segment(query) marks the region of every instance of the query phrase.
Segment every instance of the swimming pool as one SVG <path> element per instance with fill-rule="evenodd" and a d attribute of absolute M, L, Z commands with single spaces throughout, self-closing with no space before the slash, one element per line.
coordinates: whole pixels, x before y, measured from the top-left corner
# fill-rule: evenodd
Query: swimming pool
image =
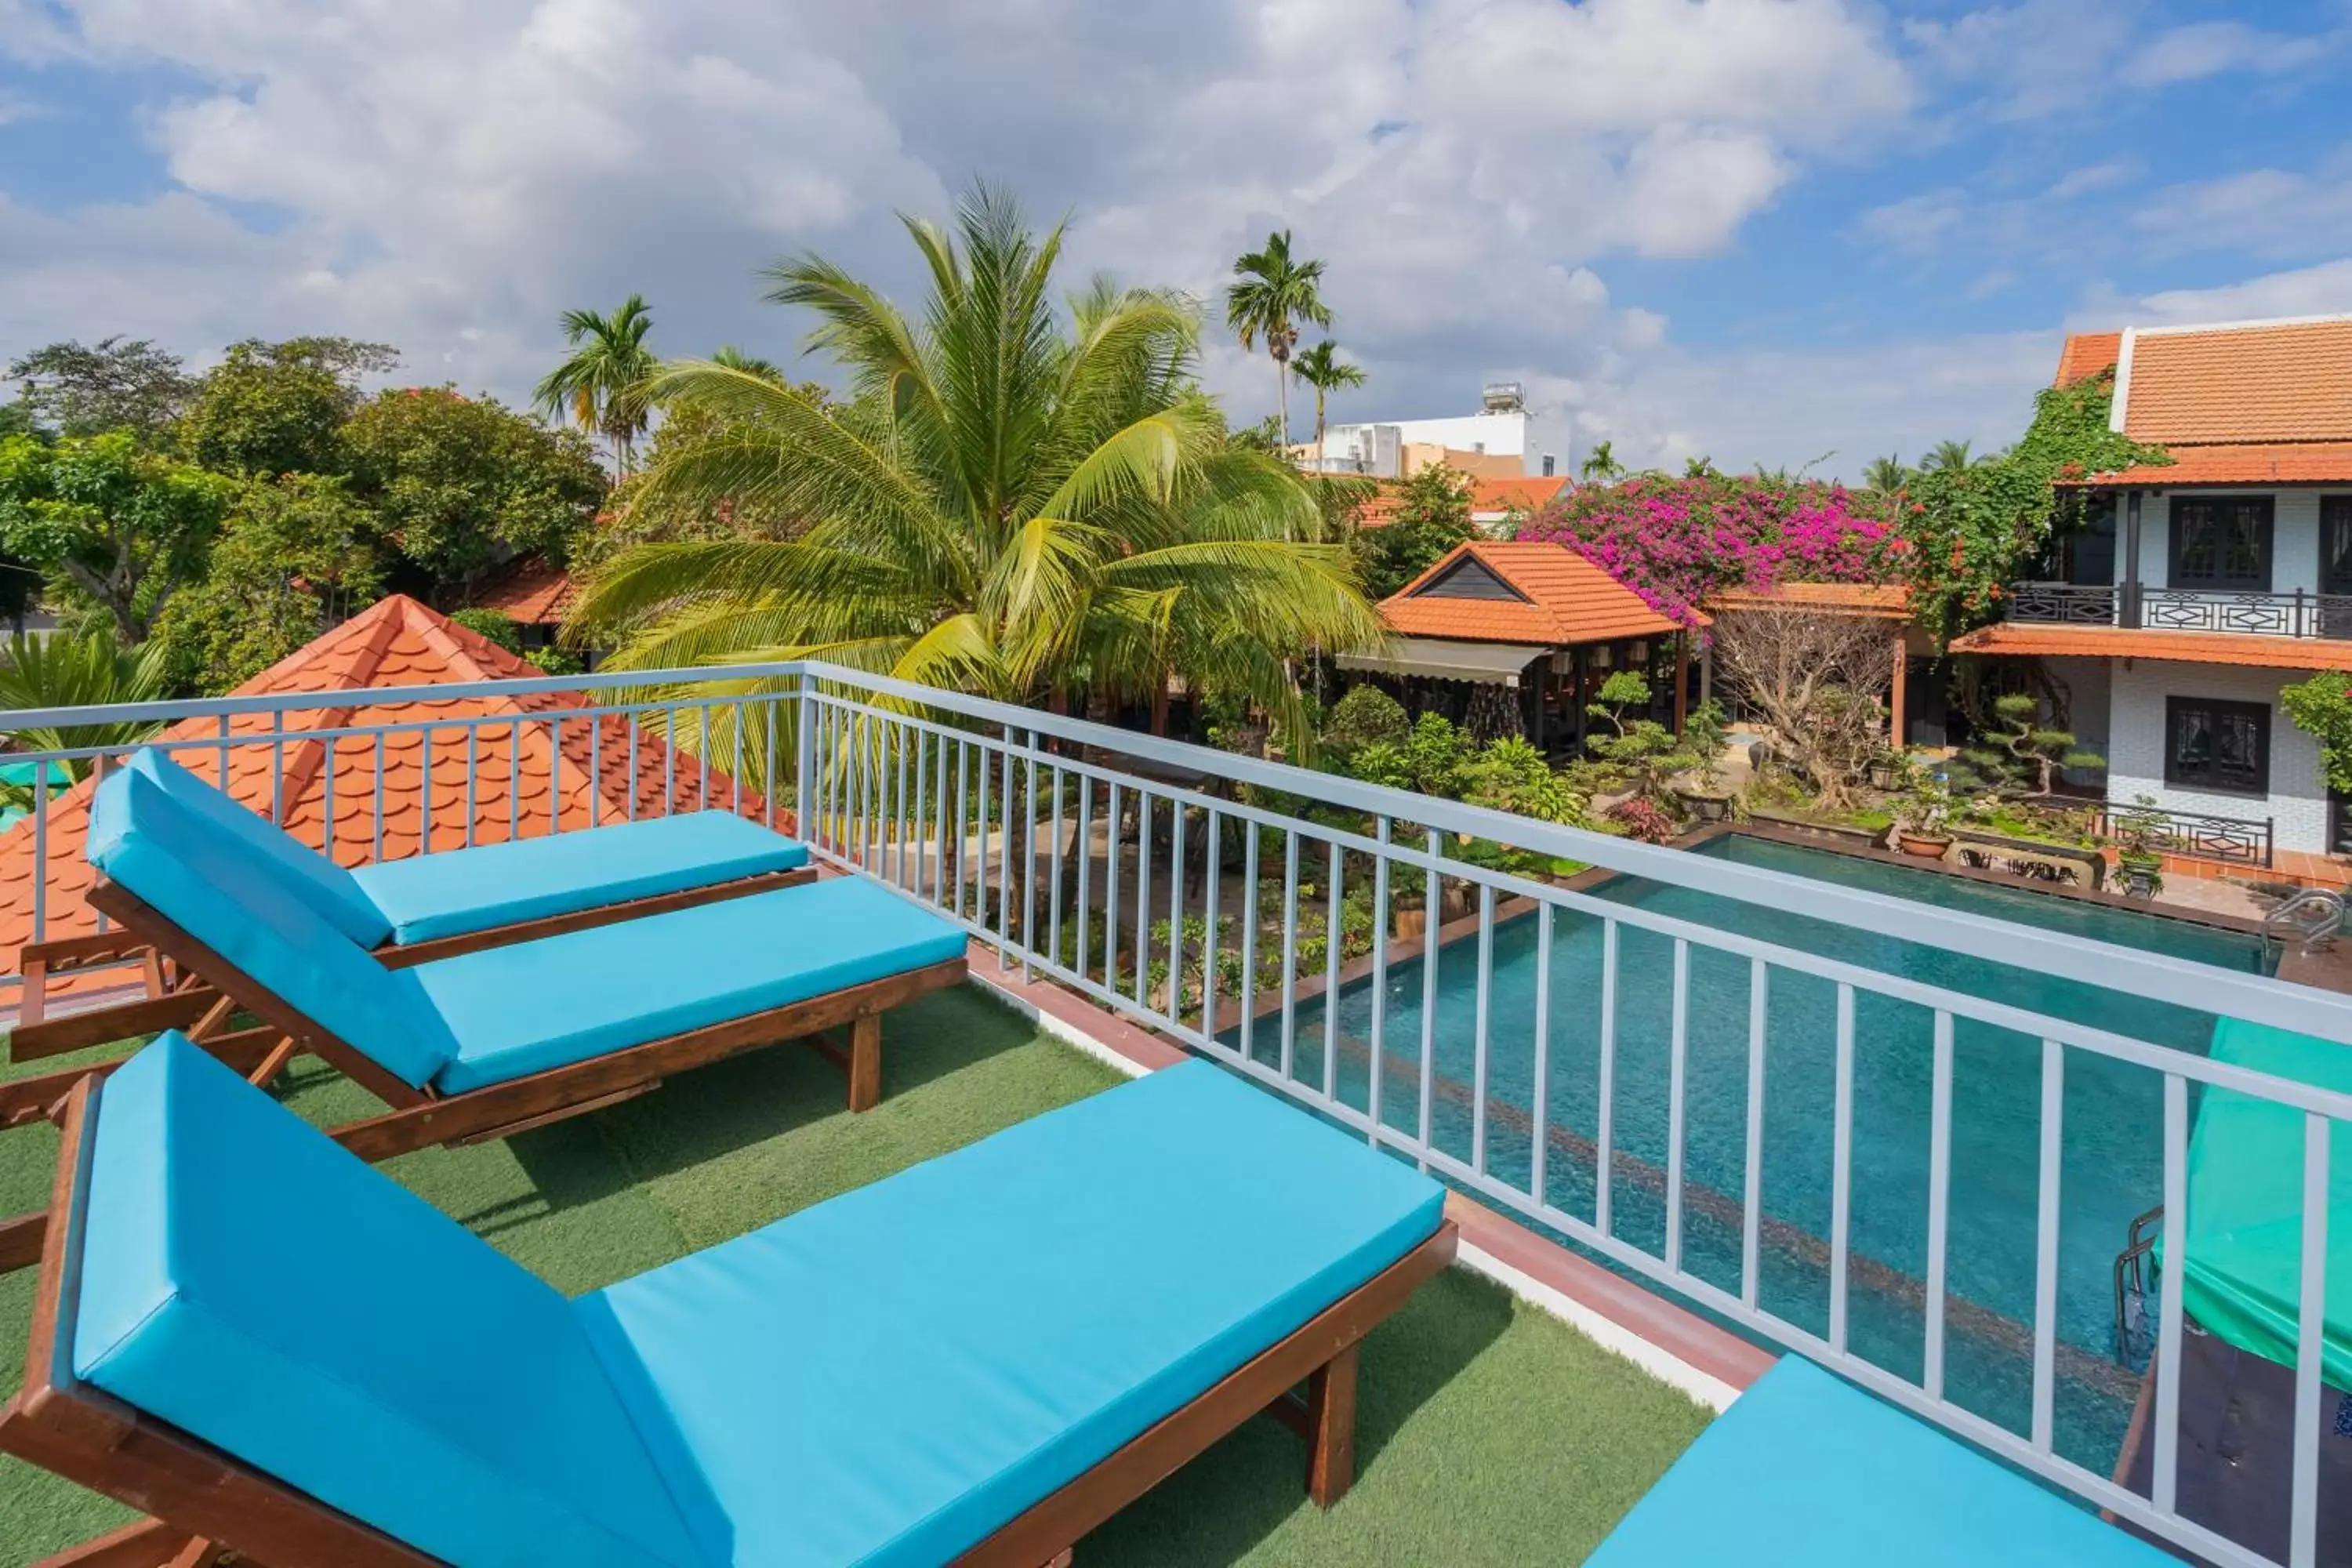
<path fill-rule="evenodd" d="M 1946 1380 L 1951 1398 L 2021 1433 L 2030 1415 L 2042 1058 L 2040 1040 L 1961 1018 L 1955 1031 Z M 2058 1449 L 2081 1463 L 2104 1468 L 2119 1445 L 2138 1379 L 2113 1360 L 2113 1263 L 2133 1218 L 2159 1204 L 2161 1082 L 2149 1071 L 2073 1050 L 2066 1060 L 2060 1226 Z M 1922 1373 L 1933 1014 L 1917 1005 L 1856 992 L 1849 1335 L 1855 1352 L 1913 1380 Z M 1774 967 L 1767 1000 L 1759 1305 L 1819 1334 L 1828 1327 L 1836 988 L 1824 979 Z M 1601 899 L 2201 1054 L 2210 1042 L 2210 1015 L 1684 889 L 1621 877 L 1592 890 Z M 1693 944 L 1689 956 L 1683 1246 L 1686 1268 L 1733 1293 L 1740 1285 L 1740 1202 L 1745 1187 L 1750 973 L 1748 960 Z M 2245 973 L 2267 972 L 2266 946 L 2258 936 L 1734 834 L 1692 852 L 2013 921 Z M 1612 1234 L 1657 1255 L 1664 1247 L 1673 954 L 1670 940 L 1621 922 L 1612 1128 Z M 1594 1214 L 1602 921 L 1560 910 L 1554 921 L 1545 1197 L 1587 1220 Z M 1496 927 L 1489 1005 L 1487 1169 L 1524 1186 L 1529 1180 L 1538 924 L 1531 915 Z M 1442 949 L 1435 1005 L 1436 1142 L 1466 1160 L 1472 1152 L 1477 954 L 1474 940 Z M 1391 967 L 1383 1012 L 1383 1120 L 1403 1129 L 1415 1113 L 1424 976 L 1419 958 Z M 1359 1106 L 1367 1102 L 1372 992 L 1369 979 L 1341 989 L 1338 1023 L 1341 1095 Z M 1297 1009 L 1296 1074 L 1320 1080 L 1326 1021 L 1319 999 Z M 1255 1054 L 1268 1058 L 1276 1028 L 1259 1026 Z"/>

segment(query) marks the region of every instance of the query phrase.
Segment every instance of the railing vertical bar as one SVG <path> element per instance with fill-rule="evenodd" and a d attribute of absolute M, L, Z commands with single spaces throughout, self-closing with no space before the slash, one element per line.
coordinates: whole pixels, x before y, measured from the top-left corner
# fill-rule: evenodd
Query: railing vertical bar
<path fill-rule="evenodd" d="M 1675 938 L 1673 952 L 1668 1098 L 1668 1157 L 1664 1260 L 1669 1270 L 1679 1274 L 1682 1268 L 1686 1116 L 1685 1110 L 1690 956 L 1687 940 Z"/>
<path fill-rule="evenodd" d="M 895 882 L 901 887 L 908 886 L 908 850 L 912 833 L 908 775 L 908 745 L 918 732 L 903 724 L 895 727 L 895 749 L 897 753 L 896 802 L 893 816 Z"/>
<path fill-rule="evenodd" d="M 640 751 L 639 743 L 641 722 L 639 710 L 632 707 L 626 718 L 628 738 L 626 787 L 627 820 L 637 820 L 639 811 Z"/>
<path fill-rule="evenodd" d="M 972 879 L 974 893 L 973 917 L 983 928 L 988 924 L 987 894 L 989 873 L 989 837 L 992 819 L 991 812 L 992 767 L 986 743 L 983 739 L 975 741 L 974 772 L 977 775 L 977 813 L 978 844 Z"/>
<path fill-rule="evenodd" d="M 1183 1012 L 1181 991 L 1185 942 L 1183 910 L 1186 876 L 1185 846 L 1188 809 L 1181 800 L 1171 800 L 1171 850 L 1170 872 L 1170 907 L 1171 918 L 1169 998 L 1164 1016 L 1172 1023 L 1181 1024 Z"/>
<path fill-rule="evenodd" d="M 1297 930 L 1298 916 L 1298 879 L 1300 854 L 1298 835 L 1295 827 L 1286 831 L 1281 958 L 1281 1021 L 1278 1060 L 1280 1075 L 1286 1084 L 1295 1079 Z"/>
<path fill-rule="evenodd" d="M 951 826 L 948 801 L 948 787 L 950 771 L 950 752 L 954 751 L 960 760 L 962 743 L 942 733 L 938 753 L 934 814 L 938 820 L 938 859 L 935 868 L 930 902 L 940 905 L 948 900 L 951 834 L 956 835 L 953 843 L 960 845 L 961 826 L 960 813 Z"/>
<path fill-rule="evenodd" d="M 602 736 L 605 713 L 602 708 L 593 708 L 589 721 L 589 751 L 588 825 L 592 829 L 601 826 L 601 812 L 606 783 L 602 766 Z M 768 825 L 772 826 L 772 809 Z M 772 704 L 770 710 L 772 722 L 773 709 Z"/>
<path fill-rule="evenodd" d="M 1023 817 L 1023 850 L 1022 970 L 1024 982 L 1033 977 L 1032 961 L 1034 953 L 1035 893 L 1038 862 L 1037 831 L 1038 813 L 1037 785 L 1040 770 L 1034 731 L 1028 733 Z"/>
<path fill-rule="evenodd" d="M 1761 958 L 1750 958 L 1745 1163 L 1742 1195 L 1741 1303 L 1754 1310 L 1760 1300 L 1760 1232 L 1769 979 L 1769 967 Z"/>
<path fill-rule="evenodd" d="M 1924 1318 L 1924 1388 L 1931 1398 L 1942 1399 L 1945 1370 L 1954 1047 L 1954 1021 L 1949 1012 L 1938 1010 L 1934 1016 L 1931 1082 L 1929 1176 Z"/>
<path fill-rule="evenodd" d="M 2151 1501 L 2158 1515 L 2176 1513 L 2182 1342 L 2185 1321 L 2185 1277 L 2188 1266 L 2186 1170 L 2189 1125 L 2187 1079 L 2176 1072 L 2164 1076 L 2163 1144 L 2163 1223 L 2167 1246 L 2159 1278 L 2158 1330 L 2155 1363 L 2149 1373 L 2156 1380 Z"/>
<path fill-rule="evenodd" d="M 375 732 L 373 751 L 372 863 L 383 862 L 385 818 L 386 763 L 386 733 L 381 728 Z"/>
<path fill-rule="evenodd" d="M 511 725 L 509 750 L 509 842 L 520 839 L 521 781 L 521 767 L 525 733 L 522 721 L 518 718 Z"/>
<path fill-rule="evenodd" d="M 271 715 L 271 788 L 269 818 L 272 824 L 283 827 L 285 820 L 283 791 L 284 774 L 284 710 L 274 710 Z"/>
<path fill-rule="evenodd" d="M 46 941 L 48 850 L 48 763 L 43 763 L 37 768 L 33 789 L 33 813 L 34 853 L 32 942 Z"/>
<path fill-rule="evenodd" d="M 466 847 L 473 847 L 476 842 L 476 826 L 478 816 L 477 780 L 478 768 L 478 750 L 479 720 L 466 726 L 465 779 L 465 807 L 466 816 L 463 843 Z"/>
<path fill-rule="evenodd" d="M 961 740 L 956 746 L 956 803 L 954 823 L 954 910 L 961 919 L 966 908 L 968 846 L 969 763 L 970 745 Z"/>
<path fill-rule="evenodd" d="M 1207 814 L 1205 848 L 1203 985 L 1202 1004 L 1202 1034 L 1213 1038 L 1216 1035 L 1216 994 L 1218 964 L 1222 951 L 1220 942 L 1223 814 L 1213 805 Z"/>
<path fill-rule="evenodd" d="M 417 854 L 432 853 L 432 818 L 433 798 L 432 776 L 435 729 L 428 724 L 421 731 L 420 786 L 420 824 Z"/>
<path fill-rule="evenodd" d="M 1105 820 L 1107 845 L 1105 880 L 1104 990 L 1115 994 L 1118 990 L 1116 966 L 1120 921 L 1121 860 L 1121 786 L 1114 781 L 1108 784 Z"/>
<path fill-rule="evenodd" d="M 1239 1049 L 1244 1061 L 1254 1061 L 1256 978 L 1256 950 L 1258 936 L 1259 868 L 1261 827 L 1255 821 L 1245 821 L 1242 943 L 1242 972 L 1239 1003 Z"/>
<path fill-rule="evenodd" d="M 1002 732 L 1000 755 L 1003 772 L 1001 809 L 1003 820 L 1000 868 L 998 972 L 1005 973 L 1011 966 L 1013 923 L 1013 901 L 1017 895 L 1013 863 L 1013 830 L 1016 773 L 1014 752 L 1016 731 L 1008 727 Z"/>
<path fill-rule="evenodd" d="M 1097 782 L 1089 775 L 1081 773 L 1076 824 L 1077 884 L 1075 917 L 1076 923 L 1074 971 L 1082 980 L 1088 974 L 1088 952 L 1090 945 L 1090 899 L 1092 878 L 1092 813 Z"/>
<path fill-rule="evenodd" d="M 1135 793 L 1138 819 L 1138 863 L 1136 874 L 1134 933 L 1135 977 L 1133 998 L 1139 1008 L 1149 1013 L 1149 970 L 1152 951 L 1150 931 L 1152 899 L 1152 838 L 1155 796 L 1150 790 L 1139 787 Z"/>
<path fill-rule="evenodd" d="M 1491 883 L 1479 883 L 1477 952 L 1474 1013 L 1472 1169 L 1482 1177 L 1486 1174 L 1487 1128 L 1491 998 L 1493 977 L 1493 929 L 1496 893 Z"/>
<path fill-rule="evenodd" d="M 2032 1442 L 2036 1450 L 2048 1453 L 2053 1442 L 2063 1139 L 2064 1048 L 2057 1040 L 2044 1039 L 2042 1045 L 2035 1304 L 2034 1308 Z"/>
<path fill-rule="evenodd" d="M 912 802 L 908 828 L 913 871 L 906 889 L 918 899 L 923 897 L 923 884 L 929 837 L 927 800 L 929 749 L 933 739 L 929 732 L 919 729 L 912 732 L 914 752 L 911 773 Z"/>
<path fill-rule="evenodd" d="M 764 825 L 772 828 L 775 824 L 775 804 L 778 787 L 779 710 L 782 700 L 781 695 L 771 695 L 764 705 L 765 744 L 761 769 L 762 816 Z M 797 813 L 805 813 L 808 793 L 808 783 L 804 768 L 794 783 Z M 799 723 L 804 728 L 806 721 L 805 712 L 796 714 Z"/>
<path fill-rule="evenodd" d="M 1420 1150 L 1419 1169 L 1428 1171 L 1427 1153 L 1433 1146 L 1436 998 L 1440 962 L 1440 933 L 1443 888 L 1439 868 L 1443 849 L 1442 835 L 1434 828 L 1426 830 L 1424 847 L 1429 863 L 1425 875 L 1423 979 L 1421 1010 L 1421 1028 L 1416 1136 Z"/>
<path fill-rule="evenodd" d="M 554 714 L 550 718 L 550 786 L 548 795 L 550 816 L 549 830 L 551 837 L 562 831 L 562 815 L 563 752 L 562 742 L 562 714 Z"/>
<path fill-rule="evenodd" d="M 1388 953 L 1391 928 L 1391 859 L 1384 847 L 1375 854 L 1371 943 L 1372 960 L 1370 1002 L 1370 1053 L 1368 1095 L 1369 1139 L 1375 1148 L 1379 1146 L 1381 1126 L 1381 1092 L 1385 1050 L 1385 1024 Z M 1392 819 L 1382 814 L 1376 821 L 1376 839 L 1383 847 L 1391 842 Z"/>
<path fill-rule="evenodd" d="M 230 784 L 230 750 L 229 742 L 232 731 L 230 716 L 225 713 L 219 716 L 217 726 L 217 769 L 216 786 L 224 792 L 228 791 Z M 46 789 L 47 779 L 45 775 L 38 783 Z"/>
<path fill-rule="evenodd" d="M 1548 1203 L 1548 1163 L 1551 964 L 1554 928 L 1554 906 L 1545 901 L 1538 909 L 1530 1111 L 1531 1115 L 1530 1195 L 1540 1205 Z"/>
<path fill-rule="evenodd" d="M 1335 1099 L 1339 1096 L 1339 1028 L 1344 915 L 1342 884 L 1345 861 L 1340 845 L 1334 840 L 1329 847 L 1328 868 L 1326 951 L 1324 984 L 1324 1063 L 1322 1092 Z"/>
<path fill-rule="evenodd" d="M 1051 861 L 1049 892 L 1048 948 L 1053 963 L 1060 963 L 1062 920 L 1062 891 L 1065 860 L 1065 795 L 1067 774 L 1057 765 L 1052 771 L 1053 789 Z"/>
<path fill-rule="evenodd" d="M 697 756 L 699 788 L 697 809 L 709 810 L 710 804 L 710 780 L 712 759 L 710 744 L 710 717 L 713 702 L 704 701 L 698 708 L 698 751 Z"/>
<path fill-rule="evenodd" d="M 321 853 L 331 861 L 334 859 L 337 836 L 336 807 L 336 737 L 331 732 L 323 741 L 321 773 L 322 806 Z M 37 788 L 42 782 L 37 779 Z"/>
<path fill-rule="evenodd" d="M 677 706 L 673 703 L 666 706 L 663 729 L 664 754 L 664 816 L 674 815 L 676 808 L 676 763 L 677 752 Z"/>
<path fill-rule="evenodd" d="M 1604 919 L 1603 931 L 1599 1024 L 1595 1188 L 1595 1229 L 1605 1237 L 1612 1235 L 1613 1132 L 1617 994 L 1620 944 L 1619 923 L 1613 919 Z"/>
<path fill-rule="evenodd" d="M 2330 1118 L 2316 1111 L 2305 1113 L 2300 1271 L 2297 1320 L 2289 1568 L 2314 1568 L 2316 1559 L 2323 1361 L 2326 1346 L 2330 1185 Z"/>
<path fill-rule="evenodd" d="M 1833 1352 L 1842 1355 L 1847 1351 L 1850 1242 L 1851 1236 L 1855 998 L 1852 984 L 1841 982 L 1836 994 L 1835 1057 L 1832 1239 L 1829 1286 L 1829 1342 Z"/>

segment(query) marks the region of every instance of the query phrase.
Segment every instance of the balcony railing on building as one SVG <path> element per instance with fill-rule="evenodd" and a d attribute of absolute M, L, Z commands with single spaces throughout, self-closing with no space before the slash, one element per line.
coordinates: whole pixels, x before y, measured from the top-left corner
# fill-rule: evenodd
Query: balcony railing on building
<path fill-rule="evenodd" d="M 2025 582 L 2011 585 L 2007 618 L 2013 622 L 2244 634 L 2305 638 L 2352 639 L 2352 595 L 2324 594 L 2297 589 L 2282 593 L 2123 584 Z"/>

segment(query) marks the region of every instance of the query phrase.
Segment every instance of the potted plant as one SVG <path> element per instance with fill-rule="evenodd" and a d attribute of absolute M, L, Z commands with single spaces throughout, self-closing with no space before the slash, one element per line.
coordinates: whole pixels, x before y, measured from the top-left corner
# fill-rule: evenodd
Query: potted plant
<path fill-rule="evenodd" d="M 1907 752 L 1890 746 L 1880 750 L 1873 754 L 1866 763 L 1866 780 L 1872 788 L 1886 792 L 1893 792 L 1903 788 L 1906 771 L 1910 765 Z"/>
<path fill-rule="evenodd" d="M 1951 796 L 1943 776 L 1923 771 L 1911 784 L 1895 825 L 1895 842 L 1904 853 L 1925 858 L 1940 858 L 1950 850 L 1954 839 L 1946 829 L 1951 814 Z"/>
<path fill-rule="evenodd" d="M 2118 866 L 2125 879 L 2125 894 L 2129 897 L 2151 898 L 2163 888 L 2161 842 L 2164 824 L 2155 798 L 2147 795 L 2136 795 L 2132 809 L 2116 815 L 2113 837 L 2116 847 Z"/>

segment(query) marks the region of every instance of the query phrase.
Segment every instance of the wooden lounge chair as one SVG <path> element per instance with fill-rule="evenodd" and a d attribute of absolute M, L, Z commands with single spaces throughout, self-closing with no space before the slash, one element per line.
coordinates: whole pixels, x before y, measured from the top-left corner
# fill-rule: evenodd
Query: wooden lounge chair
<path fill-rule="evenodd" d="M 806 1037 L 847 1068 L 849 1108 L 863 1111 L 880 1099 L 881 1014 L 966 976 L 965 937 L 955 925 L 860 879 L 833 879 L 390 970 L 299 902 L 272 865 L 218 836 L 136 773 L 110 777 L 94 802 L 89 854 L 101 873 L 88 897 L 138 939 L 219 989 L 194 1037 L 261 1084 L 302 1050 L 321 1058 L 385 1102 L 384 1112 L 334 1130 L 333 1137 L 366 1160 L 380 1160 L 424 1146 L 499 1138 L 651 1091 L 669 1075 L 755 1047 Z M 29 1265 L 37 1252 L 42 1215 L 0 1221 L 0 1269 Z M 41 1093 L 60 1094 L 77 1074 L 13 1087 L 0 1108 L 23 1121 Z M 228 1028 L 238 1009 L 262 1020 L 258 1027 Z M 847 1027 L 845 1048 L 821 1032 Z"/>
<path fill-rule="evenodd" d="M 814 880 L 805 846 L 731 812 L 697 811 L 345 869 L 150 747 L 132 753 L 122 769 L 145 778 L 193 814 L 283 872 L 283 885 L 317 914 L 391 965 L 404 965 Z M 20 951 L 21 997 L 18 1020 L 8 1043 L 13 1060 L 26 1061 L 173 1027 L 187 1029 L 219 994 L 205 977 L 179 970 L 136 939 L 107 931 L 26 944 Z M 140 994 L 52 1016 L 51 979 L 137 963 Z"/>
<path fill-rule="evenodd" d="M 69 1099 L 23 1389 L 0 1415 L 0 1448 L 155 1516 L 109 1540 L 117 1565 L 232 1550 L 256 1563 L 413 1568 L 431 1563 L 769 1568 L 853 1562 L 1040 1567 L 1254 1414 L 1275 1413 L 1307 1434 L 1309 1493 L 1327 1507 L 1349 1487 L 1359 1342 L 1455 1251 L 1438 1184 L 1202 1062 L 1125 1085 L 592 1295 L 569 1301 L 391 1180 L 345 1158 L 301 1121 L 175 1036 L 164 1036 L 109 1079 L 79 1084 Z"/>

